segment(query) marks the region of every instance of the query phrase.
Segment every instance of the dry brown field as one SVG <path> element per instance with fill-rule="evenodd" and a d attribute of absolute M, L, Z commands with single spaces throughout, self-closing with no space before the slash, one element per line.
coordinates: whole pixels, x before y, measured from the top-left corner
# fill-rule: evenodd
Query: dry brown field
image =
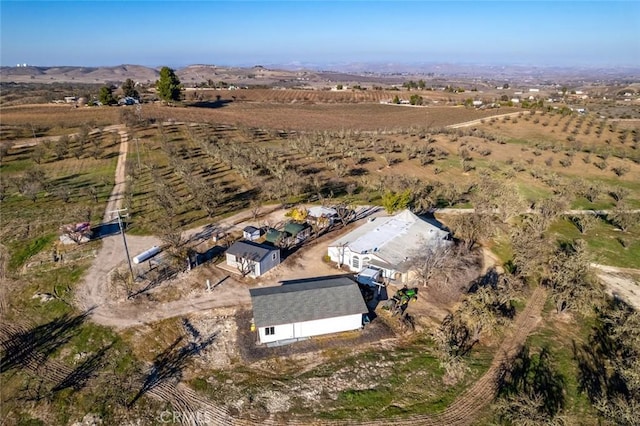
<path fill-rule="evenodd" d="M 426 103 L 435 101 L 442 103 L 464 99 L 464 94 L 468 97 L 469 93 L 456 94 L 439 91 L 415 90 L 410 91 L 402 90 L 364 90 L 346 89 L 342 90 L 282 89 L 253 89 L 232 91 L 215 89 L 188 89 L 185 93 L 186 99 L 191 100 L 197 95 L 208 99 L 214 99 L 218 95 L 225 99 L 235 99 L 239 101 L 269 103 L 378 103 L 392 100 L 396 95 L 401 100 L 409 100 L 412 95 L 416 94 L 423 97 Z"/>
<path fill-rule="evenodd" d="M 130 143 L 126 169 L 128 182 L 122 197 L 129 214 L 129 235 L 165 232 L 221 222 L 221 218 L 260 204 L 331 203 L 380 204 L 388 192 L 412 191 L 416 208 L 473 206 L 475 190 L 486 180 L 494 179 L 507 189 L 508 199 L 521 197 L 530 204 L 554 194 L 572 201 L 571 208 L 608 209 L 616 207 L 613 191 L 626 187 L 625 201 L 629 207 L 640 208 L 640 173 L 638 123 L 604 120 L 594 115 L 540 113 L 493 119 L 486 115 L 523 110 L 505 109 L 482 112 L 462 107 L 416 107 L 359 103 L 237 100 L 216 107 L 142 105 L 142 117 L 151 120 L 125 129 L 136 143 Z M 0 170 L 3 210 L 0 238 L 11 254 L 10 272 L 19 279 L 9 289 L 11 315 L 41 324 L 71 312 L 76 284 L 94 257 L 92 242 L 79 254 L 62 250 L 66 264 L 51 260 L 59 224 L 100 219 L 112 186 L 119 139 L 107 125 L 118 123 L 130 107 L 72 108 L 68 106 L 40 105 L 2 108 L 2 140 L 27 140 L 37 130 L 39 144 L 15 144 L 3 154 Z M 280 358 L 253 363 L 235 355 L 228 368 L 215 366 L 207 359 L 184 363 L 182 381 L 201 399 L 227 408 L 241 400 L 243 413 L 282 421 L 302 413 L 334 419 L 378 419 L 379 424 L 395 422 L 402 415 L 433 413 L 449 405 L 487 370 L 503 336 L 499 332 L 476 345 L 467 361 L 470 370 L 456 386 L 447 383 L 432 347 L 421 338 L 400 337 L 401 351 L 390 342 L 363 350 L 322 350 L 322 358 L 291 358 L 294 362 L 282 363 Z M 2 377 L 10 401 L 0 413 L 28 420 L 37 409 L 47 421 L 42 424 L 70 424 L 91 410 L 103 413 L 103 424 L 117 424 L 162 409 L 144 400 L 117 417 L 140 387 L 149 363 L 167 357 L 187 329 L 182 317 L 132 330 L 136 337 L 123 336 L 89 322 L 80 325 L 78 334 L 58 346 L 50 361 L 78 368 L 78 355 L 96 353 L 109 343 L 108 368 L 99 367 L 80 392 L 50 392 L 47 402 L 21 406 L 34 387 L 31 373 L 17 370 Z M 640 224 L 623 233 L 605 219 L 581 235 L 570 220 L 560 219 L 550 231 L 560 240 L 585 239 L 596 263 L 637 268 L 640 257 Z M 198 331 L 210 335 L 222 323 L 224 332 L 248 325 L 249 318 L 224 311 L 204 320 L 194 314 L 188 318 Z M 574 334 L 554 328 L 553 350 L 559 365 L 569 365 L 565 377 L 577 376 L 571 346 Z M 84 125 L 103 128 L 87 135 L 86 147 L 76 158 L 75 149 L 83 144 L 71 137 L 67 151 L 58 155 L 52 136 L 72 132 Z M 596 419 L 596 415 L 575 402 L 577 385 L 567 385 L 567 414 L 578 419 Z M 590 201 L 579 191 L 567 190 L 596 184 L 600 190 Z M 500 259 L 510 249 L 498 237 L 490 242 Z M 448 124 L 483 119 L 483 123 L 458 129 L 444 128 Z M 47 390 L 70 375 L 59 377 L 35 385 Z M 286 401 L 283 410 L 273 413 L 265 401 Z M 545 310 L 545 324 L 568 324 Z M 63 371 L 52 362 L 39 366 L 38 372 Z M 57 296 L 45 304 L 33 295 L 44 293 Z M 521 316 L 532 325 L 539 319 L 527 310 Z M 487 424 L 492 413 L 488 409 L 476 423 Z M 403 412 L 395 412 L 397 394 L 402 396 Z M 452 406 L 468 407 L 465 396 Z M 274 393 L 274 374 L 283 377 Z M 157 291 L 173 292 L 173 282 Z M 416 365 L 429 374 L 416 374 Z M 542 296 L 533 305 L 542 308 Z M 127 401 L 115 403 L 117 394 Z M 113 369 L 113 377 L 102 373 Z M 504 230 L 505 224 L 491 225 Z"/>
<path fill-rule="evenodd" d="M 158 104 L 143 104 L 142 109 L 142 117 L 165 121 L 170 120 L 184 122 L 215 123 L 284 130 L 377 130 L 407 128 L 437 128 L 461 122 L 478 119 L 501 113 L 519 111 L 514 108 L 504 108 L 480 111 L 472 108 L 431 106 L 420 107 L 361 103 L 355 104 L 295 104 L 244 102 L 238 101 L 224 104 L 219 107 L 180 106 L 168 107 Z M 96 127 L 119 123 L 121 111 L 126 107 L 84 107 L 74 108 L 67 105 L 45 105 L 38 105 L 7 107 L 2 108 L 2 127 L 4 131 L 3 139 L 9 139 L 30 137 L 32 124 L 45 129 L 42 136 L 72 132 L 74 128 L 87 124 Z M 15 127 L 24 129 L 23 134 L 11 137 L 7 130 Z M 67 132 L 61 130 L 67 128 Z"/>

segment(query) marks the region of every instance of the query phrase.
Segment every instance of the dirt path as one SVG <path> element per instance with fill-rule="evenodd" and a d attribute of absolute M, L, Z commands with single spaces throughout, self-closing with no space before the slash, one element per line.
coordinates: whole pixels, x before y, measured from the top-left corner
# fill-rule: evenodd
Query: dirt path
<path fill-rule="evenodd" d="M 596 269 L 596 273 L 606 286 L 609 294 L 619 297 L 639 311 L 640 309 L 640 269 L 621 268 L 597 264 L 590 264 Z"/>
<path fill-rule="evenodd" d="M 112 220 L 113 218 L 109 212 L 121 208 L 126 186 L 126 161 L 128 150 L 128 135 L 126 131 L 122 129 L 118 131 L 121 140 L 119 153 L 116 168 L 114 186 L 108 199 L 103 222 L 106 223 Z"/>
<path fill-rule="evenodd" d="M 445 127 L 449 128 L 454 129 L 473 126 L 474 125 L 482 124 L 483 121 L 494 119 L 497 119 L 505 117 L 515 117 L 524 112 L 512 112 L 514 113 L 509 113 L 490 116 L 484 117 L 483 118 L 447 126 Z"/>
<path fill-rule="evenodd" d="M 431 213 L 435 215 L 437 214 L 454 215 L 471 214 L 475 212 L 475 208 L 439 208 L 431 210 Z M 601 209 L 603 210 L 591 210 L 587 209 L 579 210 L 571 209 L 573 210 L 566 210 L 561 213 L 563 215 L 569 215 L 571 216 L 576 215 L 593 214 L 601 216 L 607 215 L 612 210 Z M 535 210 L 529 208 L 519 213 L 524 214 L 528 214 L 535 213 Z M 640 209 L 631 209 L 626 211 L 630 213 L 640 213 Z M 499 213 L 499 210 L 493 210 L 492 213 Z"/>
<path fill-rule="evenodd" d="M 45 136 L 33 138 L 25 138 L 21 139 L 13 145 L 13 148 L 20 148 L 31 147 L 41 143 L 46 140 L 54 142 L 59 140 L 63 136 L 61 135 L 57 136 Z M 88 133 L 91 135 L 97 134 L 100 132 L 109 132 L 116 131 L 121 132 L 124 127 L 125 126 L 121 124 L 104 126 L 101 130 L 94 130 Z M 78 135 L 78 133 L 70 133 L 65 136 L 73 137 Z"/>
<path fill-rule="evenodd" d="M 218 307 L 248 303 L 248 291 L 238 286 L 222 286 L 228 289 L 235 289 L 241 292 L 230 298 L 222 297 L 219 292 L 205 293 L 199 296 L 168 303 L 122 304 L 111 300 L 108 279 L 110 272 L 125 261 L 121 234 L 104 238 L 102 247 L 75 296 L 82 309 L 94 308 L 90 319 L 101 324 L 119 328 L 124 328 L 157 321 L 162 319 Z M 479 411 L 492 401 L 497 391 L 497 379 L 503 362 L 513 356 L 539 321 L 546 294 L 542 288 L 536 288 L 525 309 L 516 319 L 511 332 L 504 339 L 488 371 L 473 385 L 440 414 L 417 416 L 405 419 L 394 419 L 394 424 L 420 425 L 467 425 L 471 423 Z M 168 402 L 180 413 L 182 423 L 196 425 L 203 424 L 274 425 L 283 423 L 278 419 L 233 419 L 225 408 L 212 403 L 183 384 L 162 383 L 150 391 L 150 395 Z M 306 277 L 334 269 L 320 261 L 325 249 L 324 241 L 320 238 L 314 245 L 301 252 L 296 260 L 294 256 L 288 271 L 293 273 L 287 277 Z M 107 204 L 105 219 L 110 219 L 107 212 L 120 207 L 125 183 L 125 166 L 128 147 L 128 135 L 121 129 L 121 145 L 116 172 L 115 185 Z M 158 238 L 128 236 L 130 254 L 136 253 L 159 243 Z M 251 219 L 251 213 L 245 210 L 215 225 L 223 229 L 238 229 L 246 220 Z M 186 233 L 194 238 L 206 231 L 208 227 L 200 227 Z M 390 421 L 386 419 L 360 423 L 366 425 L 386 425 Z M 270 211 L 268 220 L 278 221 L 282 211 Z M 353 424 L 354 422 L 319 422 L 316 424 Z M 306 421 L 293 420 L 289 424 L 299 425 L 310 424 Z M 485 263 L 490 264 L 492 260 L 485 257 Z M 330 235 L 325 238 L 332 239 L 337 235 Z M 318 265 L 312 269 L 305 265 Z M 273 278 L 279 278 L 276 272 Z"/>
<path fill-rule="evenodd" d="M 188 407 L 199 406 L 198 417 L 184 423 L 195 425 L 203 424 L 220 425 L 259 425 L 266 426 L 287 424 L 296 426 L 311 425 L 346 425 L 383 426 L 388 424 L 413 426 L 417 425 L 426 426 L 464 426 L 474 423 L 479 412 L 492 402 L 498 390 L 498 382 L 502 369 L 503 364 L 511 359 L 523 345 L 528 335 L 534 330 L 541 320 L 541 312 L 546 300 L 546 292 L 542 287 L 538 287 L 531 296 L 526 307 L 516 318 L 512 328 L 504 338 L 487 372 L 441 413 L 436 415 L 420 415 L 404 418 L 382 419 L 362 422 L 352 421 L 315 421 L 306 419 L 302 420 L 292 419 L 286 422 L 281 419 L 232 419 L 226 410 L 208 401 L 185 386 L 180 385 L 173 389 L 174 393 L 165 395 L 169 402 L 174 398 L 180 398 Z"/>

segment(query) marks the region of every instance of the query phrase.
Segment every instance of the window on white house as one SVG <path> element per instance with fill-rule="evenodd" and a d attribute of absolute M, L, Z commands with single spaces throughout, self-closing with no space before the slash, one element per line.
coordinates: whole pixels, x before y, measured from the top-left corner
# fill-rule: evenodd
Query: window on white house
<path fill-rule="evenodd" d="M 265 330 L 265 335 L 274 335 L 275 333 L 275 327 L 266 327 Z"/>
<path fill-rule="evenodd" d="M 359 257 L 357 256 L 353 256 L 352 259 L 352 264 L 353 268 L 359 268 L 360 266 Z"/>

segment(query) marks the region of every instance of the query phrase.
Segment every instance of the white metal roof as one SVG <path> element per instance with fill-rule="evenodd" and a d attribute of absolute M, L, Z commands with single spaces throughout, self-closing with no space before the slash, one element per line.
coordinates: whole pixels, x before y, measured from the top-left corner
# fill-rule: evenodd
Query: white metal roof
<path fill-rule="evenodd" d="M 379 217 L 372 221 L 364 224 L 348 234 L 333 242 L 330 246 L 342 246 L 347 247 L 353 252 L 361 254 L 372 254 L 393 265 L 398 265 L 404 262 L 420 248 L 426 246 L 436 247 L 444 242 L 448 236 L 447 232 L 419 217 L 408 210 L 405 210 L 395 216 Z"/>
<path fill-rule="evenodd" d="M 320 217 L 324 216 L 327 217 L 331 217 L 337 215 L 337 211 L 335 209 L 322 206 L 313 206 L 308 209 L 308 212 L 310 216 L 315 217 Z"/>

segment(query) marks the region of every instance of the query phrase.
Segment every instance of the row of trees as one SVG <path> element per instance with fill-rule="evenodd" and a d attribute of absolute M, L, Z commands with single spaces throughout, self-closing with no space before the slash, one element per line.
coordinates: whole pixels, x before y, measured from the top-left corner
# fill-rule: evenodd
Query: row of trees
<path fill-rule="evenodd" d="M 166 102 L 179 101 L 181 93 L 182 87 L 181 83 L 174 70 L 168 67 L 163 67 L 160 72 L 159 78 L 156 83 L 156 89 L 158 97 Z M 118 102 L 115 96 L 116 86 L 112 85 L 101 86 L 98 96 L 99 102 L 103 105 L 113 105 Z M 140 95 L 133 80 L 129 78 L 125 80 L 121 87 L 122 96 L 140 99 Z"/>
<path fill-rule="evenodd" d="M 111 85 L 107 85 L 100 88 L 98 96 L 98 99 L 102 105 L 113 105 L 117 103 L 117 100 L 114 93 L 118 87 Z M 127 97 L 138 99 L 140 98 L 140 95 L 133 80 L 129 78 L 125 80 L 121 87 L 122 96 Z"/>

